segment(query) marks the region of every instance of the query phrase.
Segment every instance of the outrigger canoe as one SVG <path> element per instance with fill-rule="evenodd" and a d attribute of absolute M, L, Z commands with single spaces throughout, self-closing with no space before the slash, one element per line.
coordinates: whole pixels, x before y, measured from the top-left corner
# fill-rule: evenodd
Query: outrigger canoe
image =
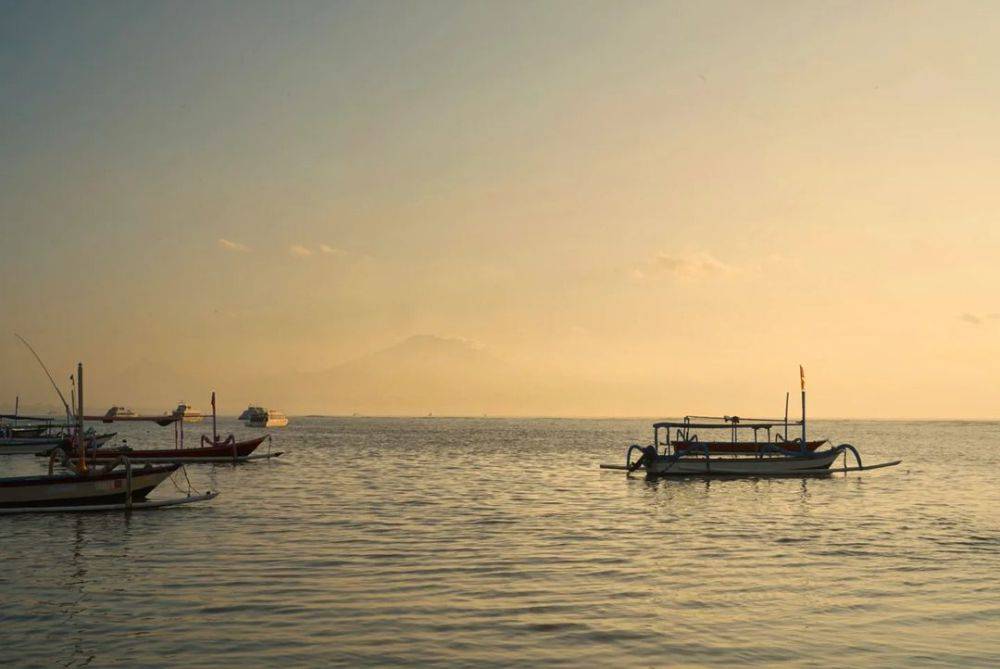
<path fill-rule="evenodd" d="M 134 462 L 147 462 L 156 461 L 169 462 L 226 461 L 247 459 L 269 436 L 265 435 L 244 441 L 236 441 L 232 438 L 222 441 L 213 442 L 203 438 L 202 446 L 190 448 L 145 449 L 111 448 L 88 451 L 87 456 L 88 460 L 107 460 L 125 456 Z"/>
<path fill-rule="evenodd" d="M 634 443 L 627 450 L 624 465 L 600 465 L 605 469 L 616 469 L 630 472 L 642 470 L 649 476 L 799 476 L 825 475 L 833 472 L 860 471 L 898 465 L 900 460 L 864 466 L 858 451 L 851 444 L 841 444 L 822 451 L 817 449 L 829 440 L 807 441 L 806 436 L 806 400 L 804 374 L 800 367 L 802 386 L 802 418 L 797 421 L 789 421 L 787 394 L 784 419 L 741 418 L 737 416 L 686 416 L 682 421 L 661 421 L 653 424 L 653 443 L 644 447 Z M 713 438 L 701 440 L 698 432 L 712 435 L 727 434 L 728 440 Z M 793 426 L 800 428 L 800 435 L 794 439 L 789 439 L 789 428 Z M 853 454 L 856 465 L 848 467 L 847 453 Z M 842 466 L 832 467 L 841 455 L 843 459 Z M 640 456 L 633 462 L 633 455 L 637 451 Z M 665 433 L 661 441 L 661 430 Z"/>
<path fill-rule="evenodd" d="M 50 507 L 67 507 L 89 505 L 119 504 L 125 502 L 129 492 L 128 483 L 131 478 L 131 496 L 133 501 L 142 501 L 158 485 L 180 467 L 176 463 L 162 466 L 112 470 L 108 472 L 76 473 L 16 477 L 0 479 L 0 509 Z"/>

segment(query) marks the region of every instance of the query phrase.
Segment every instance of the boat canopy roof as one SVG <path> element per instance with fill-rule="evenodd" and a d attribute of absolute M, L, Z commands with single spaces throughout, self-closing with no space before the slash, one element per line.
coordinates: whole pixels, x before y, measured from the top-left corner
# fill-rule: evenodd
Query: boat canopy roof
<path fill-rule="evenodd" d="M 679 421 L 661 421 L 653 424 L 654 429 L 671 428 L 716 429 L 767 429 L 775 427 L 784 427 L 786 423 L 784 419 L 773 419 L 741 418 L 737 416 L 711 417 L 691 416 Z M 801 420 L 788 420 L 786 425 L 801 425 Z M 693 422 L 692 418 L 704 420 L 713 420 L 718 422 Z"/>

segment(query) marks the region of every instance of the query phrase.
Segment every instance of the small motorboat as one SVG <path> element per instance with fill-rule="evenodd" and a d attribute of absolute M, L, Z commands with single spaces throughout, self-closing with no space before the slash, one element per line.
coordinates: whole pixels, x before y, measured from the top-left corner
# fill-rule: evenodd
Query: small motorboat
<path fill-rule="evenodd" d="M 200 411 L 189 405 L 184 402 L 181 402 L 174 411 L 172 415 L 182 420 L 187 423 L 193 423 L 203 421 L 204 416 Z"/>
<path fill-rule="evenodd" d="M 249 427 L 267 428 L 268 427 L 283 427 L 288 425 L 288 418 L 281 411 L 259 407 L 251 407 L 244 414 L 250 413 L 245 420 L 245 424 Z"/>
<path fill-rule="evenodd" d="M 863 465 L 857 449 L 849 444 L 832 445 L 824 451 L 818 449 L 829 440 L 807 440 L 806 403 L 804 372 L 800 369 L 802 404 L 802 418 L 797 421 L 788 421 L 788 395 L 786 395 L 785 419 L 742 418 L 735 416 L 687 416 L 681 421 L 662 421 L 653 424 L 653 443 L 644 447 L 634 444 L 627 449 L 624 465 L 601 465 L 602 468 L 629 471 L 643 470 L 649 476 L 801 476 L 826 475 L 835 472 L 867 470 L 897 465 L 900 460 L 872 465 Z M 790 426 L 800 428 L 800 436 L 790 440 L 788 435 Z M 844 457 L 842 466 L 832 467 L 839 457 Z M 848 454 L 853 455 L 855 465 L 848 466 Z M 713 435 L 710 439 L 699 439 L 699 433 Z M 718 439 L 720 433 L 725 434 L 729 439 Z"/>
<path fill-rule="evenodd" d="M 251 416 L 258 412 L 267 410 L 263 407 L 249 405 L 247 409 L 246 409 L 238 416 L 238 420 L 245 422 L 250 420 Z"/>
<path fill-rule="evenodd" d="M 112 422 L 117 419 L 118 420 L 133 418 L 137 417 L 138 415 L 133 409 L 121 406 L 112 406 L 105 414 L 104 418 Z"/>

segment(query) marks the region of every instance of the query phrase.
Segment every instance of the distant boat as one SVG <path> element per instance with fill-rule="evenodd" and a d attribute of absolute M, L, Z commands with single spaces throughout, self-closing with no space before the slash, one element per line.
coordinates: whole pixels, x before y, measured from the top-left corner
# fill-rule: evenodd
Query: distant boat
<path fill-rule="evenodd" d="M 238 420 L 243 421 L 248 421 L 254 413 L 261 411 L 267 411 L 262 407 L 249 405 L 247 409 L 245 410 L 239 415 Z"/>
<path fill-rule="evenodd" d="M 107 419 L 124 419 L 133 418 L 137 416 L 136 412 L 130 408 L 119 406 L 113 406 L 106 412 L 105 417 Z"/>
<path fill-rule="evenodd" d="M 173 416 L 181 418 L 185 423 L 193 423 L 203 421 L 204 416 L 200 411 L 185 403 L 181 402 L 173 412 Z"/>
<path fill-rule="evenodd" d="M 247 427 L 283 427 L 288 425 L 288 418 L 281 411 L 272 409 L 266 409 L 262 407 L 251 407 L 243 413 L 248 415 L 244 419 Z"/>

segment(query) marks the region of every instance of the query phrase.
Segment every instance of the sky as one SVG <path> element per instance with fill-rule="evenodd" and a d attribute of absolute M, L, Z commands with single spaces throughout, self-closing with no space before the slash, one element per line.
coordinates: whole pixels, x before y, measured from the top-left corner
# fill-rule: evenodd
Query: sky
<path fill-rule="evenodd" d="M 487 392 L 472 406 L 435 397 L 435 409 L 528 415 L 776 414 L 805 365 L 814 415 L 829 417 L 994 419 L 1000 416 L 1000 138 L 1000 7 L 992 3 L 880 2 L 205 2 L 0 2 L 0 406 L 55 402 L 46 380 L 13 332 L 29 339 L 63 385 L 78 360 L 86 363 L 95 405 L 134 404 L 167 410 L 183 399 L 206 408 L 211 388 L 226 388 L 219 407 L 233 412 L 258 401 L 292 412 L 415 411 L 422 394 L 418 378 L 397 389 L 400 404 L 309 402 L 284 392 L 296 378 L 337 368 L 367 374 L 361 362 L 386 351 L 420 357 L 423 348 L 399 346 L 422 336 L 487 353 L 494 363 L 465 365 L 463 354 L 448 357 L 459 398 L 463 376 L 484 387 L 498 368 L 516 369 L 533 392 L 492 406 Z"/>

